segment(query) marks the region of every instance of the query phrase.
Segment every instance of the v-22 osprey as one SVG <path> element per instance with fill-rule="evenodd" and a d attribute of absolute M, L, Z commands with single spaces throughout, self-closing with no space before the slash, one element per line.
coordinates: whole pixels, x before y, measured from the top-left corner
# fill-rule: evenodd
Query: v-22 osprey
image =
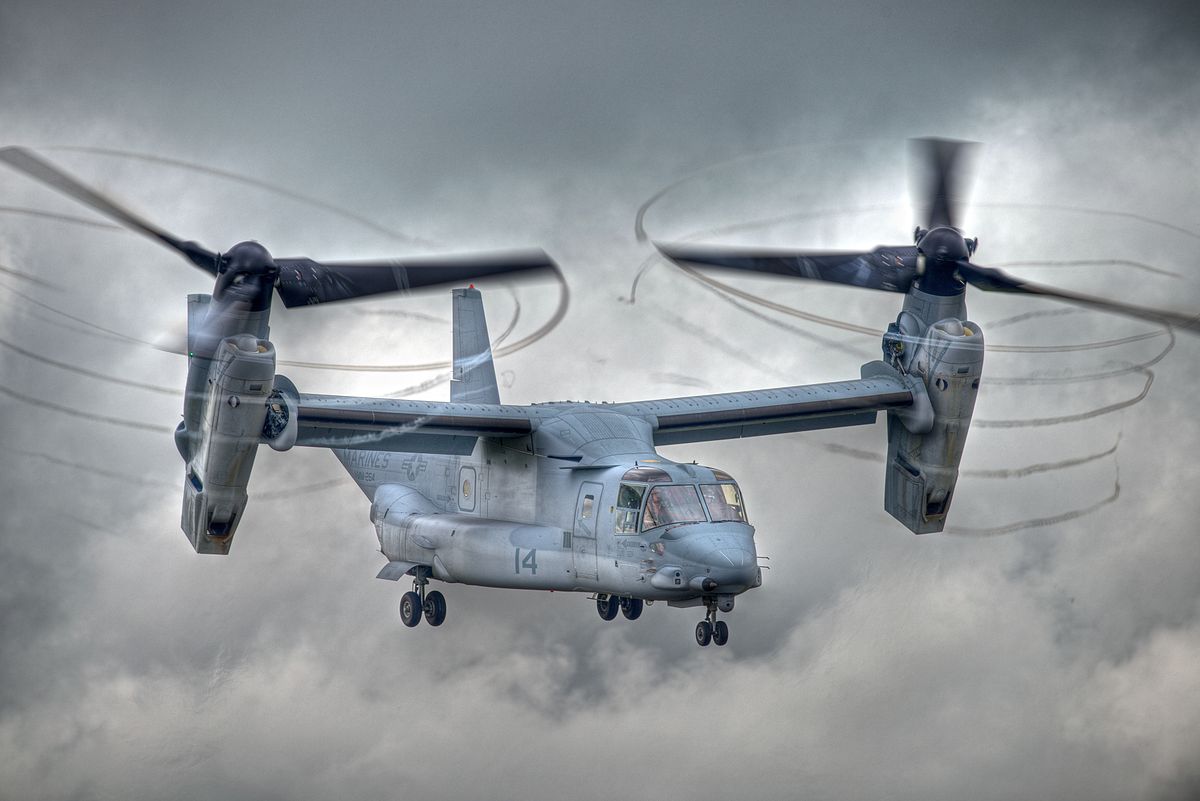
<path fill-rule="evenodd" d="M 378 578 L 413 582 L 398 604 L 404 625 L 441 625 L 446 617 L 446 597 L 429 583 L 589 593 L 601 618 L 638 618 L 648 602 L 704 609 L 694 635 L 699 646 L 728 643 L 729 627 L 718 615 L 731 612 L 739 595 L 762 585 L 763 575 L 741 486 L 723 469 L 667 460 L 657 446 L 871 424 L 882 411 L 888 416 L 884 509 L 914 533 L 939 532 L 945 524 L 982 375 L 984 332 L 966 314 L 965 287 L 1035 294 L 1196 330 L 1196 318 L 1126 305 L 1035 285 L 970 262 L 978 243 L 955 226 L 954 164 L 964 143 L 925 139 L 919 145 L 931 166 L 922 209 L 929 228 L 916 228 L 913 246 L 881 247 L 865 253 L 806 253 L 693 245 L 656 245 L 664 257 L 679 264 L 826 281 L 904 294 L 902 311 L 882 336 L 882 359 L 862 365 L 858 378 L 848 381 L 635 402 L 502 404 L 479 290 L 453 289 L 453 378 L 448 402 L 307 394 L 278 372 L 268 326 L 273 292 L 290 308 L 434 286 L 462 285 L 481 276 L 558 273 L 557 265 L 541 250 L 349 264 L 274 257 L 258 242 L 241 242 L 222 255 L 171 235 L 23 148 L 0 148 L 1 160 L 182 255 L 216 279 L 213 293 L 188 296 L 188 371 L 183 416 L 174 438 L 185 464 L 181 527 L 197 553 L 227 555 L 247 504 L 247 485 L 259 446 L 330 448 L 366 495 L 384 563 Z"/>

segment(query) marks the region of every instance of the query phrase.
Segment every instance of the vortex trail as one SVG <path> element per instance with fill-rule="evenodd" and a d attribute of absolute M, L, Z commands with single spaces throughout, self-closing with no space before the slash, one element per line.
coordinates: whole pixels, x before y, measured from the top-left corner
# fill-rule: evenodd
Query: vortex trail
<path fill-rule="evenodd" d="M 1096 266 L 1106 267 L 1117 266 L 1123 266 L 1178 279 L 1184 277 L 1180 273 L 1157 267 L 1142 262 L 1119 259 L 1084 259 L 1082 260 L 1032 260 L 999 262 L 989 263 L 994 267 L 1025 267 L 1046 268 Z"/>
<path fill-rule="evenodd" d="M 42 279 L 0 264 L 0 273 L 4 274 L 23 281 L 49 289 L 57 291 L 61 291 L 62 287 Z"/>
<path fill-rule="evenodd" d="M 1014 468 L 996 469 L 966 469 L 960 471 L 959 476 L 984 479 L 1000 479 L 1021 478 L 1040 473 L 1053 472 L 1094 462 L 1116 453 L 1122 436 L 1119 432 L 1116 440 L 1112 446 L 1104 451 L 1077 457 L 1073 457 L 1055 462 L 1037 463 Z M 882 464 L 885 458 L 885 454 L 851 447 L 835 443 L 815 443 L 824 450 L 828 452 L 852 458 Z"/>
<path fill-rule="evenodd" d="M 971 425 L 982 428 L 1009 428 L 1050 426 L 1081 421 L 1109 414 L 1132 406 L 1142 401 L 1148 394 L 1154 380 L 1154 372 L 1145 368 L 1138 370 L 1147 377 L 1141 393 L 1132 398 L 1102 407 L 1075 414 L 1052 417 L 1025 419 L 974 420 Z"/>
<path fill-rule="evenodd" d="M 953 527 L 946 529 L 943 533 L 950 536 L 981 537 L 999 536 L 1023 530 L 1050 526 L 1087 516 L 1117 501 L 1120 496 L 1119 472 L 1117 473 L 1112 494 L 1106 498 L 1090 506 L 1065 512 L 1052 516 L 1028 519 L 997 527 Z"/>
<path fill-rule="evenodd" d="M 52 456 L 48 454 L 16 448 L 3 448 L 4 451 L 42 460 L 55 465 L 83 471 L 91 475 L 96 475 L 124 482 L 131 485 L 158 488 L 168 487 L 174 489 L 177 485 L 164 481 L 147 478 L 140 478 L 133 475 L 101 468 Z"/>
<path fill-rule="evenodd" d="M 1176 337 L 1173 330 L 1169 326 L 1165 328 L 1169 340 L 1162 350 L 1148 360 L 1103 372 L 1061 376 L 988 377 L 985 382 L 988 385 L 996 384 L 1003 385 L 1044 385 L 1077 383 L 1109 379 L 1135 373 L 1144 373 L 1146 369 L 1159 363 L 1172 351 L 1176 344 Z"/>
<path fill-rule="evenodd" d="M 437 243 L 400 232 L 382 225 L 365 216 L 307 194 L 233 172 L 173 158 L 113 148 L 59 145 L 38 148 L 46 151 L 73 152 L 114 157 L 173 167 L 220 178 L 256 188 L 323 211 L 356 223 L 371 230 L 401 242 L 424 247 L 438 247 Z"/>
<path fill-rule="evenodd" d="M 72 469 L 137 486 L 159 489 L 163 488 L 176 489 L 178 485 L 165 481 L 138 477 L 131 474 L 98 468 L 92 465 L 60 458 L 47 454 L 16 448 L 3 448 L 8 452 L 42 460 L 57 466 Z M 284 489 L 250 493 L 252 499 L 262 501 L 276 500 L 328 489 L 349 483 L 352 479 L 347 475 L 337 478 Z"/>
<path fill-rule="evenodd" d="M 749 302 L 780 313 L 830 327 L 875 337 L 881 336 L 881 330 L 815 314 L 784 304 L 775 302 L 720 281 L 689 266 L 677 265 L 662 259 L 694 280 L 725 293 L 731 294 Z M 1156 330 L 1125 337 L 1077 344 L 1025 345 L 985 344 L 985 350 L 993 352 L 1034 353 L 1055 353 L 1083 351 L 1115 347 L 1163 336 L 1165 331 Z M 635 302 L 631 294 L 630 304 Z"/>
<path fill-rule="evenodd" d="M 33 361 L 95 379 L 119 385 L 131 387 L 166 395 L 177 396 L 182 396 L 182 391 L 178 389 L 125 379 L 55 360 L 28 350 L 6 340 L 0 338 L 0 346 L 11 350 Z"/>
<path fill-rule="evenodd" d="M 690 277 L 741 297 L 745 300 L 781 313 L 797 316 L 815 323 L 873 336 L 880 335 L 877 329 L 803 312 L 793 307 L 777 304 L 698 273 L 690 268 L 675 264 L 655 254 L 642 263 L 633 280 L 627 303 L 636 303 L 636 292 L 641 279 L 652 266 L 661 261 L 689 273 Z M 858 214 L 902 208 L 892 205 L 869 205 L 783 214 L 761 220 L 729 224 L 681 236 L 680 241 L 690 241 L 709 236 L 719 236 L 747 230 L 752 230 L 789 221 Z M 1095 209 L 1044 204 L 1001 204 L 975 204 L 1000 208 L 1034 208 L 1127 218 L 1158 226 L 1200 239 L 1200 234 L 1173 224 L 1135 214 Z M 1029 346 L 986 344 L 986 350 L 1000 352 L 1067 352 L 1117 346 L 1161 335 L 1158 331 L 1121 339 L 1071 345 Z M 635 238 L 640 242 L 650 241 L 643 224 L 649 208 L 672 190 L 702 174 L 727 164 L 723 162 L 699 170 L 658 191 L 640 206 L 635 218 Z M 1005 262 L 1011 265 L 1079 266 L 1092 264 L 1129 266 L 1175 277 L 1179 274 L 1139 262 L 1111 259 L 1043 262 Z M 756 158 L 756 153 L 732 160 L 728 163 Z M 767 152 L 771 153 L 789 150 L 790 146 Z"/>
<path fill-rule="evenodd" d="M 333 214 L 400 241 L 425 247 L 438 247 L 437 243 L 415 237 L 382 225 L 362 215 L 300 192 L 228 171 L 173 158 L 112 148 L 58 145 L 39 148 L 46 151 L 76 152 L 115 157 L 169 166 L 222 178 L 260 189 Z M 420 371 L 449 368 L 450 362 L 442 362 L 408 365 L 361 365 L 280 360 L 278 364 L 290 367 L 344 371 L 385 372 Z M 563 320 L 569 307 L 570 293 L 564 277 L 556 271 L 555 276 L 560 285 L 559 304 L 548 322 L 527 336 L 505 348 L 493 352 L 497 356 L 509 355 L 541 340 Z M 0 206 L 0 212 L 48 219 L 98 229 L 125 232 L 123 227 L 82 217 L 19 207 Z M 96 325 L 87 320 L 67 314 L 30 298 L 8 287 L 4 288 L 48 310 L 127 342 L 140 344 L 164 352 L 182 354 L 176 351 Z M 515 327 L 515 319 L 509 327 Z"/>
<path fill-rule="evenodd" d="M 52 306 L 0 282 L 0 288 L 27 302 L 52 313 L 105 335 L 109 338 L 127 344 L 147 347 L 157 351 L 174 355 L 185 355 L 182 351 L 164 346 L 105 327 Z M 450 361 L 443 361 L 419 364 L 368 365 L 335 363 L 325 363 L 280 359 L 276 363 L 282 366 L 341 371 L 380 372 L 413 372 L 451 367 Z M 560 286 L 559 304 L 553 316 L 538 329 L 517 342 L 494 351 L 495 356 L 508 355 L 531 345 L 548 335 L 563 319 L 569 306 L 569 290 L 564 279 L 556 273 Z M 519 302 L 514 309 L 514 316 L 505 329 L 505 336 L 514 328 L 520 313 Z"/>
<path fill-rule="evenodd" d="M 1177 343 L 1171 326 L 1162 326 L 1162 330 L 1112 340 L 1056 346 L 987 345 L 987 350 L 1016 353 L 1071 352 L 1126 345 L 1165 334 L 1169 341 L 1160 351 L 1145 361 L 1081 375 L 1055 376 L 1003 376 L 987 379 L 988 383 L 1003 385 L 1061 384 L 1110 379 L 1138 372 L 1147 377 L 1142 391 L 1134 398 L 1078 414 L 1022 420 L 975 421 L 982 428 L 1005 428 L 1045 426 L 1090 419 L 1132 406 L 1146 398 L 1153 382 L 1154 374 L 1148 368 L 1162 361 Z M 1069 511 L 1054 516 L 1025 520 L 999 527 L 950 529 L 946 533 L 963 536 L 992 536 L 1069 521 L 1092 513 L 1120 498 L 1119 472 L 1110 497 L 1088 507 Z M 811 314 L 770 302 L 714 280 L 705 281 L 701 275 L 668 262 L 719 293 L 728 293 L 754 304 L 818 324 L 873 336 L 880 335 L 877 330 Z M 1121 439 L 1119 432 L 1116 444 L 1103 452 L 1046 463 L 1032 464 L 1020 468 L 962 471 L 962 475 L 978 478 L 1013 478 L 1065 469 L 1114 455 Z M 1179 273 L 1137 261 L 1114 259 L 1021 261 L 999 263 L 995 266 L 1079 267 L 1084 266 L 1123 267 L 1179 279 Z M 1174 231 L 1199 240 L 1200 233 L 1139 214 L 1047 204 L 989 204 L 996 208 L 1036 208 L 1129 219 Z M 711 165 L 656 192 L 639 207 L 634 222 L 635 236 L 638 242 L 648 242 L 644 220 L 651 207 L 674 189 L 718 165 Z M 792 219 L 811 218 L 821 214 L 809 212 L 796 215 L 781 215 L 766 221 L 735 224 L 718 230 L 726 234 Z M 1033 318 L 1078 313 L 1073 309 L 1031 311 L 999 321 L 991 327 L 997 328 Z M 883 457 L 872 452 L 833 443 L 824 443 L 825 450 L 878 463 Z M 627 303 L 635 303 L 640 281 L 659 259 L 657 252 L 641 263 L 633 279 Z M 863 207 L 851 210 L 835 210 L 822 214 L 857 213 L 877 210 L 881 207 Z M 684 241 L 712 235 L 709 231 L 683 236 Z M 759 157 L 755 154 L 735 160 Z"/>
<path fill-rule="evenodd" d="M 1052 472 L 1086 464 L 1099 460 L 1116 453 L 1119 447 L 1122 435 L 1119 431 L 1117 438 L 1111 447 L 1103 451 L 1079 457 L 1074 457 L 1056 462 L 1042 463 L 1037 463 L 1017 468 L 1001 469 L 973 469 L 960 471 L 960 476 L 988 479 L 997 479 L 1020 478 L 1039 473 Z"/>
<path fill-rule="evenodd" d="M 0 205 L 0 213 L 18 216 L 22 216 L 68 223 L 73 225 L 117 232 L 126 232 L 124 228 L 118 225 L 89 218 L 23 207 Z"/>
<path fill-rule="evenodd" d="M 39 408 L 87 420 L 156 433 L 173 433 L 175 428 L 130 420 L 100 415 L 50 402 L 19 393 L 0 384 L 0 393 L 20 402 Z"/>

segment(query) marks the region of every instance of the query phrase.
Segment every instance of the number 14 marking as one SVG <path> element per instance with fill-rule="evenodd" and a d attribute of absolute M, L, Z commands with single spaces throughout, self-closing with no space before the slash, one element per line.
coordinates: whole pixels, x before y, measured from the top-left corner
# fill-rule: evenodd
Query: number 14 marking
<path fill-rule="evenodd" d="M 514 566 L 516 574 L 520 574 L 522 568 L 528 568 L 534 576 L 537 572 L 536 549 L 531 549 L 522 557 L 520 548 L 516 548 L 514 556 Z"/>

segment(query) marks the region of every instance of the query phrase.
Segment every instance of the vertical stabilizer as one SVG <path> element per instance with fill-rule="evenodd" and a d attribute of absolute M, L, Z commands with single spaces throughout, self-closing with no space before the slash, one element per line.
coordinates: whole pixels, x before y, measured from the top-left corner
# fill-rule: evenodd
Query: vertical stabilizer
<path fill-rule="evenodd" d="M 453 372 L 451 384 L 451 402 L 499 404 L 500 400 L 496 376 L 483 306 L 481 293 L 473 288 L 453 290 Z"/>

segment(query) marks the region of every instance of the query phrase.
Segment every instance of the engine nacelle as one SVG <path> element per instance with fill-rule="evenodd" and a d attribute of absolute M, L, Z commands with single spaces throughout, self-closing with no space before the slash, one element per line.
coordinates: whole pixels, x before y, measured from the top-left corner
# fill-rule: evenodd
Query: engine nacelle
<path fill-rule="evenodd" d="M 267 400 L 273 389 L 276 359 L 274 346 L 268 341 L 247 334 L 222 339 L 209 368 L 204 411 L 196 449 L 186 468 L 181 526 L 198 553 L 227 554 L 235 531 L 247 501 L 247 486 L 268 411 Z"/>
<path fill-rule="evenodd" d="M 885 349 L 892 345 L 892 365 L 914 389 L 914 409 L 888 413 L 888 447 L 884 509 L 916 534 L 942 532 L 953 497 L 961 458 L 981 379 L 985 343 L 981 328 L 972 322 L 953 318 L 942 319 L 920 332 L 920 322 L 907 311 L 900 315 L 899 325 L 885 337 Z"/>

